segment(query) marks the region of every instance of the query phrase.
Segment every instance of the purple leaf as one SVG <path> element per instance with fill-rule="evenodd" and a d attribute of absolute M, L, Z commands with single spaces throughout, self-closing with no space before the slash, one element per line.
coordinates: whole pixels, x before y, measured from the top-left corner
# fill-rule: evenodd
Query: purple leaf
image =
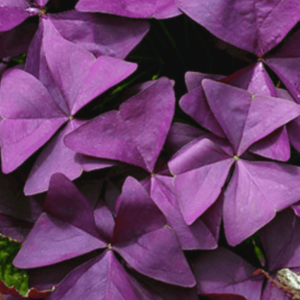
<path fill-rule="evenodd" d="M 206 78 L 213 79 L 218 79 L 222 82 L 235 86 L 239 88 L 245 89 L 252 94 L 267 96 L 277 97 L 277 93 L 275 87 L 263 66 L 262 61 L 242 69 L 227 77 L 216 75 L 205 74 L 193 72 L 187 72 L 186 77 L 186 84 L 192 86 L 192 90 L 181 98 L 180 103 L 181 108 L 198 123 L 220 137 L 225 137 L 224 133 L 209 106 L 201 85 L 202 80 Z M 290 147 L 287 134 L 286 129 L 282 129 L 267 136 L 263 139 L 255 144 L 249 151 L 271 159 L 283 161 L 287 161 L 290 156 Z"/>
<path fill-rule="evenodd" d="M 171 127 L 168 134 L 166 142 L 165 147 L 166 148 L 168 153 L 172 155 L 174 154 L 181 148 L 186 144 L 192 141 L 193 139 L 198 138 L 206 134 L 205 132 L 199 129 L 187 124 L 176 122 L 174 122 Z"/>
<path fill-rule="evenodd" d="M 79 0 L 75 8 L 80 11 L 91 12 L 98 12 L 111 14 L 133 18 L 153 18 L 161 19 L 173 17 L 181 14 L 180 10 L 177 7 L 174 0 L 147 0 L 149 1 L 141 0 L 126 0 L 121 3 L 117 0 L 113 0 L 109 2 L 92 0 Z"/>
<path fill-rule="evenodd" d="M 275 58 L 268 58 L 266 61 L 267 65 L 272 69 L 284 84 L 289 91 L 297 102 L 300 103 L 300 92 L 299 79 L 299 75 L 297 71 L 299 69 L 300 63 L 299 57 L 294 58 L 294 57 L 279 58 L 273 57 Z"/>
<path fill-rule="evenodd" d="M 219 80 L 225 77 L 224 75 L 207 74 L 198 72 L 193 72 L 189 71 L 185 73 L 185 81 L 187 88 L 188 92 L 190 92 L 196 88 L 200 87 L 201 85 L 202 80 L 205 79 Z"/>
<path fill-rule="evenodd" d="M 100 248 L 104 248 L 107 246 L 104 242 L 79 228 L 46 213 L 42 213 L 24 243 L 22 248 L 18 253 L 13 262 L 16 267 L 21 268 L 33 268 L 45 266 L 53 264 L 76 257 Z"/>
<path fill-rule="evenodd" d="M 50 138 L 67 119 L 63 113 L 55 104 L 45 88 L 38 80 L 31 75 L 21 70 L 15 69 L 10 69 L 3 74 L 1 84 L 1 97 L 0 108 L 1 114 L 4 119 L 1 123 L 2 168 L 5 173 L 11 172 L 20 165 Z M 17 84 L 18 88 L 14 88 Z"/>
<path fill-rule="evenodd" d="M 123 59 L 127 56 L 132 49 L 139 43 L 149 30 L 149 26 L 146 21 L 136 20 L 132 20 L 113 16 L 109 16 L 97 14 L 84 13 L 73 10 L 57 14 L 48 14 L 51 21 L 60 34 L 66 39 L 85 48 L 91 52 L 97 57 L 100 55 L 107 55 Z"/>
<path fill-rule="evenodd" d="M 199 124 L 221 138 L 226 137 L 221 127 L 209 106 L 202 87 L 201 85 L 195 88 L 190 92 L 186 94 L 181 98 L 179 102 L 180 108 L 194 120 Z"/>
<path fill-rule="evenodd" d="M 27 270 L 29 271 L 29 285 L 38 289 L 43 290 L 47 289 L 51 290 L 61 282 L 72 270 L 91 259 L 99 255 L 96 250 L 91 253 L 81 256 L 52 265 L 44 267 Z"/>
<path fill-rule="evenodd" d="M 195 169 L 182 174 L 176 177 L 175 180 L 176 192 L 178 200 L 185 222 L 190 225 L 214 203 L 220 194 L 223 186 L 228 175 L 230 168 L 234 162 L 234 160 L 230 158 Z"/>
<path fill-rule="evenodd" d="M 135 281 L 136 286 L 141 292 L 145 298 L 145 300 L 198 300 L 196 289 L 184 288 L 177 286 L 171 285 L 154 280 L 139 274 L 135 272 L 135 273 L 132 272 L 134 276 L 130 278 Z M 137 280 L 134 279 L 137 278 Z"/>
<path fill-rule="evenodd" d="M 108 207 L 104 204 L 104 202 L 100 200 L 94 210 L 94 216 L 98 232 L 105 238 L 105 240 L 111 241 L 113 238 L 115 223 L 115 221 L 111 212 Z"/>
<path fill-rule="evenodd" d="M 114 160 L 118 160 L 127 163 L 136 165 L 146 169 L 146 167 L 142 157 L 137 148 L 132 141 L 120 115 L 117 111 L 111 111 L 101 115 L 93 120 L 80 127 L 65 138 L 65 144 L 74 151 L 87 155 Z"/>
<path fill-rule="evenodd" d="M 75 151 L 83 154 L 112 160 L 116 160 L 141 167 L 150 172 L 154 171 L 154 166 L 164 144 L 173 117 L 175 101 L 174 94 L 171 82 L 166 77 L 153 82 L 153 83 L 142 91 L 129 99 L 120 106 L 119 112 L 113 111 L 103 114 L 86 124 L 67 136 L 65 140 L 66 145 Z"/>
<path fill-rule="evenodd" d="M 243 259 L 232 252 L 220 246 L 217 250 L 199 253 L 196 258 L 192 260 L 192 266 L 197 282 L 197 290 L 199 294 L 208 294 L 212 293 L 221 294 L 235 294 L 243 296 L 249 300 L 255 300 L 260 299 L 260 295 L 263 281 L 258 277 L 255 278 L 252 274 L 256 269 Z"/>
<path fill-rule="evenodd" d="M 220 83 L 205 79 L 202 84 L 208 100 L 209 105 L 233 147 L 236 154 L 241 155 L 250 146 L 255 142 L 261 139 L 269 134 L 279 127 L 287 123 L 299 115 L 299 108 L 290 102 L 278 98 L 268 97 L 257 95 L 253 95 L 243 90 L 239 89 Z M 234 125 L 233 127 L 232 118 L 227 117 L 235 112 Z M 272 115 L 272 118 L 265 118 L 266 115 Z M 226 97 L 226 102 L 222 100 Z"/>
<path fill-rule="evenodd" d="M 70 299 L 79 300 L 86 298 L 90 300 L 125 300 L 129 299 L 136 300 L 140 300 L 141 296 L 136 289 L 124 269 L 115 257 L 112 251 L 105 251 L 102 255 L 88 261 L 75 269 L 61 282 L 56 290 L 50 295 L 49 300 L 66 300 Z"/>
<path fill-rule="evenodd" d="M 259 62 L 250 65 L 221 80 L 222 82 L 247 90 L 249 93 L 254 94 L 266 96 L 277 97 L 276 89 L 272 81 L 264 67 L 263 62 Z"/>
<path fill-rule="evenodd" d="M 144 189 L 135 179 L 128 177 L 123 186 L 122 194 L 118 200 L 117 209 L 117 215 L 113 241 L 113 248 L 135 269 L 139 272 L 152 278 L 171 284 L 187 287 L 191 287 L 195 285 L 194 278 L 185 259 L 179 243 L 172 229 L 165 225 L 167 221 Z"/>
<path fill-rule="evenodd" d="M 265 286 L 263 290 L 263 292 L 261 296 L 261 300 L 271 300 L 276 299 L 285 300 L 289 300 L 291 299 L 290 295 L 281 290 L 276 286 L 273 285 L 268 281 Z"/>
<path fill-rule="evenodd" d="M 46 145 L 43 150 L 40 154 L 35 162 L 29 175 L 25 185 L 24 190 L 25 195 L 31 195 L 47 191 L 49 187 L 49 182 L 52 175 L 56 173 L 62 173 L 66 175 L 69 179 L 73 180 L 77 178 L 82 174 L 83 170 L 80 162 L 75 160 L 75 152 L 65 146 L 63 142 L 65 135 L 73 131 L 74 129 L 79 127 L 82 123 L 75 120 L 71 120 L 73 121 L 68 122 L 64 128 L 54 136 L 52 138 Z"/>
<path fill-rule="evenodd" d="M 3 214 L 0 213 L 0 228 L 1 236 L 4 236 L 9 237 L 16 241 L 21 242 L 23 242 L 30 231 L 33 225 L 32 223 L 14 218 L 10 216 Z"/>
<path fill-rule="evenodd" d="M 184 287 L 191 287 L 195 286 L 196 282 L 182 251 L 176 236 L 172 229 L 168 227 L 164 227 L 154 231 L 146 233 L 137 239 L 134 243 L 116 244 L 113 248 L 136 270 L 142 274 L 163 282 Z"/>
<path fill-rule="evenodd" d="M 50 35 L 45 35 L 44 40 L 45 57 L 54 80 L 65 98 L 70 114 L 74 114 L 87 103 L 110 87 L 121 81 L 135 71 L 137 65 L 108 57 L 102 56 L 97 59 L 88 51 L 69 42 L 61 38 Z M 64 75 L 69 73 L 69 77 Z"/>
<path fill-rule="evenodd" d="M 131 240 L 137 239 L 141 236 L 149 232 L 157 230 L 163 227 L 167 222 L 161 211 L 156 206 L 148 194 L 138 181 L 128 176 L 122 188 L 122 193 L 118 199 L 116 206 L 117 217 L 114 232 L 114 243 L 125 243 Z"/>
<path fill-rule="evenodd" d="M 287 209 L 277 215 L 275 219 L 262 229 L 259 233 L 261 242 L 266 256 L 268 261 L 268 270 L 273 271 L 278 270 L 284 268 L 289 268 L 298 267 L 300 264 L 300 242 L 297 233 L 300 227 L 300 219 L 295 215 L 291 209 Z"/>
<path fill-rule="evenodd" d="M 207 135 L 203 135 L 202 137 L 193 140 L 180 149 L 172 158 L 168 163 L 171 173 L 176 176 L 191 170 L 216 163 L 223 160 L 226 160 L 233 157 L 233 153 L 228 143 L 224 140 L 216 138 L 214 140 L 210 139 L 211 136 Z"/>
<path fill-rule="evenodd" d="M 276 130 L 261 140 L 253 144 L 249 149 L 250 152 L 257 154 L 261 156 L 275 160 L 282 161 L 284 162 L 289 160 L 290 156 L 290 142 L 287 130 L 285 126 Z M 296 118 L 290 122 L 290 124 L 295 122 L 299 118 Z"/>
<path fill-rule="evenodd" d="M 177 0 L 176 2 L 181 10 L 194 20 L 219 38 L 235 46 L 255 54 L 258 56 L 262 56 L 282 41 L 288 32 L 296 25 L 300 18 L 299 5 L 297 0 L 277 1 L 254 1 L 238 0 L 234 1 L 218 0 L 209 1 L 203 0 Z"/>
<path fill-rule="evenodd" d="M 300 168 L 295 166 L 270 162 L 252 162 L 243 160 L 239 160 L 236 164 L 236 168 L 225 193 L 223 218 L 226 237 L 230 245 L 235 246 L 264 226 L 274 218 L 277 212 L 282 210 L 297 202 L 299 198 L 300 189 L 299 184 L 300 172 Z"/>
<path fill-rule="evenodd" d="M 83 230 L 96 237 L 99 237 L 99 233 L 97 232 L 92 209 L 89 203 L 83 195 L 79 191 L 73 183 L 63 174 L 58 173 L 51 176 L 49 191 L 46 198 L 43 209 L 46 212 L 74 226 Z"/>
<path fill-rule="evenodd" d="M 10 172 L 20 165 L 39 148 L 49 140 L 63 123 L 72 119 L 71 115 L 75 113 L 94 98 L 131 74 L 136 68 L 136 64 L 129 63 L 118 59 L 103 56 L 96 59 L 90 52 L 63 39 L 50 23 L 44 22 L 45 35 L 42 41 L 43 55 L 39 56 L 39 67 L 44 69 L 32 69 L 35 76 L 41 77 L 44 84 L 49 88 L 48 92 L 44 85 L 31 75 L 20 70 L 9 70 L 4 74 L 1 84 L 1 96 L 0 111 L 5 120 L 1 123 L 2 167 L 4 172 Z M 30 179 L 26 187 L 26 194 L 33 194 L 47 190 L 50 177 L 54 173 L 60 171 L 72 179 L 79 177 L 83 171 L 79 161 L 75 161 L 75 152 L 65 147 L 63 143 L 64 134 L 68 133 L 80 124 L 76 121 L 71 121 L 67 127 L 55 139 L 51 141 L 40 155 L 30 175 Z M 36 181 L 37 177 L 43 181 Z M 43 33 L 39 30 L 38 36 Z M 17 84 L 19 88 L 13 88 Z M 37 47 L 32 50 L 37 51 Z M 62 164 L 57 164 L 58 160 Z"/>
<path fill-rule="evenodd" d="M 16 0 L 12 1 L 8 0 L 0 0 L 0 31 L 6 31 L 10 30 L 23 22 L 26 18 L 30 16 L 28 12 L 25 10 L 29 7 L 28 1 L 24 0 Z"/>
<path fill-rule="evenodd" d="M 151 196 L 156 205 L 159 207 L 166 217 L 169 225 L 174 229 L 183 250 L 212 249 L 216 249 L 218 238 L 203 221 L 199 219 L 189 227 L 184 220 L 177 201 L 172 182 L 174 178 L 157 174 L 151 178 Z M 221 217 L 219 219 L 221 222 Z"/>
<path fill-rule="evenodd" d="M 296 102 L 300 103 L 299 77 L 297 71 L 300 63 L 299 58 L 299 49 L 298 51 L 299 43 L 300 32 L 298 29 L 274 54 L 266 58 L 266 63 L 276 74 L 284 84 L 291 94 Z"/>
<path fill-rule="evenodd" d="M 101 159 L 83 155 L 77 153 L 75 156 L 75 161 L 81 162 L 80 163 L 80 164 L 85 172 L 89 172 L 95 170 L 107 168 L 112 167 L 118 164 L 117 162 L 104 159 Z"/>

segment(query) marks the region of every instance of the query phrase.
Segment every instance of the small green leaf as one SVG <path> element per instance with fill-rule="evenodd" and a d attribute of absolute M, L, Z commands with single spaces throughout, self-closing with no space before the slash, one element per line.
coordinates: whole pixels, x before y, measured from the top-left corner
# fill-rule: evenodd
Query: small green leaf
<path fill-rule="evenodd" d="M 20 294 L 25 295 L 28 291 L 28 275 L 26 270 L 22 270 L 18 269 L 12 265 L 12 261 L 21 247 L 21 244 L 12 240 L 12 239 L 0 236 L 0 279 L 9 287 L 13 286 L 18 290 Z"/>

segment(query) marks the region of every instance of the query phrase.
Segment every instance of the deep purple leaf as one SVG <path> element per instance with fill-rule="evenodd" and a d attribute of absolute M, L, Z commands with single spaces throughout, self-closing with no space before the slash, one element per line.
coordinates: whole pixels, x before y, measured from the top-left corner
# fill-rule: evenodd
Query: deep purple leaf
<path fill-rule="evenodd" d="M 3 214 L 0 213 L 0 230 L 1 236 L 5 236 L 11 238 L 16 241 L 21 242 L 23 242 L 30 231 L 33 225 L 34 224 L 26 221 L 20 220 L 19 220 L 10 216 Z"/>
<path fill-rule="evenodd" d="M 197 128 L 187 124 L 176 122 L 174 122 L 171 127 L 168 134 L 166 142 L 165 147 L 169 155 L 173 155 L 174 154 L 181 148 L 186 144 L 187 144 L 193 140 L 193 139 L 198 138 L 206 134 L 205 132 Z"/>
<path fill-rule="evenodd" d="M 266 256 L 268 261 L 268 270 L 273 271 L 278 270 L 284 268 L 289 268 L 298 267 L 300 264 L 300 242 L 297 233 L 300 227 L 300 219 L 295 215 L 291 209 L 288 209 L 283 212 L 277 214 L 276 218 L 266 226 L 259 232 L 261 242 Z"/>
<path fill-rule="evenodd" d="M 105 251 L 102 255 L 88 261 L 75 269 L 61 282 L 56 290 L 50 295 L 49 300 L 70 300 L 68 299 L 81 300 L 84 298 L 91 300 L 125 300 L 129 299 L 136 300 L 140 300 L 141 296 L 137 291 L 124 269 L 115 257 L 112 251 Z"/>
<path fill-rule="evenodd" d="M 255 300 L 260 299 L 260 295 L 263 281 L 261 280 L 261 276 L 257 277 L 252 275 L 255 270 L 256 269 L 243 259 L 232 252 L 220 246 L 217 250 L 206 252 L 202 252 L 197 255 L 197 257 L 192 260 L 192 265 L 197 282 L 197 290 L 199 294 L 208 294 L 212 293 L 221 294 L 235 294 L 243 296 L 249 300 Z"/>
<path fill-rule="evenodd" d="M 82 230 L 83 230 L 96 237 L 99 237 L 99 233 L 97 232 L 92 209 L 87 199 L 83 196 L 72 182 L 64 175 L 60 173 L 52 175 L 50 182 L 49 190 L 43 208 L 44 211 Z"/>
<path fill-rule="evenodd" d="M 176 236 L 172 229 L 166 226 L 166 219 L 143 188 L 139 182 L 132 178 L 128 177 L 123 186 L 122 193 L 118 200 L 117 207 L 117 215 L 113 241 L 113 248 L 136 270 L 142 274 L 167 283 L 187 287 L 191 287 L 195 285 L 195 281 L 184 256 Z"/>
<path fill-rule="evenodd" d="M 25 269 L 47 266 L 53 264 L 85 254 L 97 249 L 105 248 L 107 246 L 104 242 L 88 233 L 66 222 L 45 213 L 42 213 L 24 243 L 22 248 L 18 253 L 13 262 L 16 267 L 21 268 L 27 268 Z"/>
<path fill-rule="evenodd" d="M 117 218 L 114 233 L 114 243 L 125 243 L 131 240 L 137 239 L 143 235 L 161 228 L 168 223 L 160 210 L 158 209 L 149 195 L 141 185 L 141 184 L 131 177 L 128 177 L 125 182 L 122 189 L 122 193 L 119 198 L 116 207 Z"/>

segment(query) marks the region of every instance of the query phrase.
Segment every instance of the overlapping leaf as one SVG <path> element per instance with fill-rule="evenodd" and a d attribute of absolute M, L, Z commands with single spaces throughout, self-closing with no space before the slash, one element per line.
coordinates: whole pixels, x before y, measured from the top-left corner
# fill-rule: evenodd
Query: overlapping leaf
<path fill-rule="evenodd" d="M 141 167 L 149 172 L 153 172 L 158 157 L 165 141 L 168 131 L 170 127 L 174 111 L 175 100 L 171 82 L 166 78 L 162 78 L 152 83 L 145 89 L 129 99 L 120 106 L 119 112 L 112 111 L 102 115 L 90 122 L 84 125 L 66 137 L 65 142 L 67 146 L 79 153 L 105 159 L 116 160 Z M 93 142 L 97 139 L 97 143 Z"/>
<path fill-rule="evenodd" d="M 30 16 L 28 12 L 25 10 L 27 9 L 29 5 L 27 0 L 17 0 L 13 1 L 7 0 L 1 0 L 0 3 L 0 31 L 7 31 L 15 27 L 21 23 L 28 17 Z"/>
<path fill-rule="evenodd" d="M 59 36 L 50 33 L 43 38 L 43 47 L 45 55 L 45 64 L 46 69 L 44 79 L 51 78 L 47 85 L 52 85 L 52 97 L 43 84 L 30 74 L 20 70 L 8 70 L 1 81 L 1 96 L 0 111 L 5 121 L 1 123 L 2 167 L 4 172 L 10 172 L 21 164 L 38 149 L 48 141 L 61 126 L 69 120 L 69 126 L 56 137 L 56 144 L 50 143 L 38 159 L 30 175 L 30 179 L 25 188 L 27 194 L 33 194 L 47 190 L 49 180 L 52 174 L 58 171 L 62 171 L 73 180 L 81 175 L 82 169 L 79 163 L 74 159 L 75 153 L 64 147 L 62 142 L 64 135 L 74 129 L 77 125 L 76 121 L 71 120 L 74 114 L 92 99 L 131 74 L 135 69 L 136 65 L 113 58 L 102 56 L 97 59 L 88 51 L 65 40 Z M 39 177 L 42 173 L 44 181 L 37 181 L 33 179 Z M 51 163 L 55 160 L 61 161 L 60 165 Z M 56 98 L 54 94 L 55 91 L 59 93 Z M 19 88 L 12 88 L 16 83 Z M 97 81 L 102 77 L 103 81 Z"/>
<path fill-rule="evenodd" d="M 121 2 L 117 0 L 114 0 L 109 2 L 105 1 L 87 0 L 81 0 L 77 3 L 76 8 L 77 10 L 87 12 L 98 12 L 111 14 L 133 18 L 153 18 L 162 19 L 174 17 L 181 14 L 181 11 L 177 7 L 174 0 L 152 0 L 148 1 L 142 0 L 126 0 Z"/>
<path fill-rule="evenodd" d="M 232 146 L 232 153 L 216 139 L 212 140 L 207 137 L 194 140 L 180 150 L 169 163 L 172 173 L 178 175 L 175 179 L 175 184 L 179 202 L 185 221 L 189 224 L 193 223 L 217 198 L 224 184 L 231 165 L 237 160 L 237 164 L 224 199 L 224 222 L 227 239 L 231 245 L 236 245 L 259 229 L 273 218 L 275 209 L 281 210 L 296 202 L 299 197 L 299 189 L 297 189 L 297 183 L 299 179 L 299 168 L 294 166 L 274 165 L 266 161 L 266 170 L 272 170 L 273 180 L 265 186 L 264 181 L 267 176 L 257 170 L 252 170 L 247 164 L 247 178 L 240 177 L 236 180 L 240 173 L 240 167 L 247 163 L 239 158 L 249 149 L 251 145 L 268 135 L 279 127 L 296 117 L 300 109 L 291 102 L 281 99 L 255 95 L 251 96 L 249 92 L 206 79 L 202 82 L 209 106 L 229 141 Z M 265 199 L 269 194 L 268 188 L 279 191 L 275 203 L 273 198 L 268 206 Z M 279 185 L 280 180 L 286 182 L 293 193 L 286 194 L 285 186 Z M 260 195 L 255 193 L 259 184 Z M 266 203 L 266 208 L 261 208 L 261 203 Z M 247 193 L 239 191 L 247 187 Z M 251 211 L 251 218 L 245 215 Z M 242 200 L 246 202 L 238 208 Z M 235 199 L 235 203 L 230 203 Z M 257 212 L 261 211 L 261 215 Z"/>
<path fill-rule="evenodd" d="M 181 108 L 198 123 L 212 132 L 216 135 L 221 137 L 225 137 L 224 133 L 212 112 L 205 97 L 201 84 L 202 80 L 206 78 L 214 79 L 218 79 L 221 81 L 237 87 L 242 88 L 248 91 L 252 94 L 276 97 L 278 96 L 275 88 L 264 68 L 263 64 L 261 62 L 249 66 L 227 77 L 216 75 L 205 74 L 193 72 L 188 72 L 186 75 L 186 82 L 189 92 L 181 98 L 180 103 Z M 286 128 L 282 127 L 268 136 L 254 144 L 250 149 L 251 152 L 273 159 L 283 161 L 287 161 L 290 156 L 290 148 Z"/>
<path fill-rule="evenodd" d="M 112 238 L 104 241 L 97 228 L 102 222 L 95 222 L 94 219 L 104 216 L 103 212 L 94 214 L 88 202 L 67 178 L 61 174 L 56 174 L 52 177 L 48 196 L 44 206 L 45 213 L 41 215 L 14 261 L 15 265 L 22 268 L 35 268 L 54 264 L 104 247 L 109 243 L 109 250 L 73 270 L 63 281 L 52 297 L 56 299 L 65 299 L 66 295 L 73 295 L 74 299 L 86 291 L 85 286 L 91 284 L 89 299 L 93 299 L 96 289 L 98 298 L 100 294 L 103 299 L 110 299 L 118 289 L 126 289 L 130 286 L 129 292 L 133 295 L 137 294 L 124 269 L 117 261 L 112 250 L 118 252 L 132 268 L 145 275 L 167 283 L 191 288 L 195 283 L 194 279 L 175 235 L 170 228 L 165 227 L 166 221 L 164 217 L 138 182 L 132 178 L 128 178 L 124 185 L 122 194 L 118 201 L 116 222 Z M 102 290 L 103 284 L 107 285 L 106 293 Z M 163 241 L 168 240 L 168 247 L 164 247 Z M 119 281 L 115 282 L 115 276 L 119 276 Z M 34 259 L 27 260 L 30 254 Z M 119 286 L 117 290 L 113 287 L 117 284 Z M 68 282 L 72 282 L 72 289 Z M 91 276 L 96 279 L 91 280 Z"/>
<path fill-rule="evenodd" d="M 177 0 L 176 2 L 181 10 L 194 20 L 219 38 L 238 47 L 253 53 L 258 56 L 262 56 L 278 44 L 297 23 L 300 19 L 299 4 L 296 0 L 281 1 L 279 0 L 275 1 L 235 0 L 237 1 L 215 0 L 211 1 L 201 0 Z"/>

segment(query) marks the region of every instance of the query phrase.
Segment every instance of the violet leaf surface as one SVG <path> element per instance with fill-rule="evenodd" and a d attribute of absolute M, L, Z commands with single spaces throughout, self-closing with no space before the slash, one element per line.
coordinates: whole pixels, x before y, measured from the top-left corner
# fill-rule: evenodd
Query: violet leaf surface
<path fill-rule="evenodd" d="M 42 41 L 44 55 L 43 66 L 48 68 L 41 73 L 43 83 L 51 89 L 47 90 L 43 84 L 31 75 L 20 70 L 8 70 L 1 83 L 1 99 L 0 108 L 2 117 L 7 119 L 1 123 L 2 165 L 4 172 L 10 172 L 16 168 L 38 149 L 50 139 L 60 126 L 69 120 L 71 124 L 57 137 L 57 146 L 50 143 L 38 159 L 30 175 L 30 179 L 25 188 L 26 194 L 34 194 L 48 190 L 49 179 L 53 173 L 66 170 L 66 175 L 73 180 L 82 174 L 82 166 L 74 159 L 75 153 L 64 147 L 63 141 L 63 135 L 71 131 L 79 123 L 70 121 L 75 113 L 94 98 L 112 86 L 130 75 L 136 68 L 135 64 L 125 62 L 114 58 L 102 56 L 97 59 L 88 51 L 64 39 L 48 25 L 48 30 Z M 54 167 L 58 164 L 52 164 L 53 159 L 63 162 L 59 168 Z M 17 80 L 19 89 L 14 89 L 9 85 L 15 85 Z M 42 173 L 44 181 L 35 181 Z M 25 105 L 26 101 L 32 105 Z M 52 92 L 52 98 L 48 91 Z M 48 164 L 52 166 L 49 170 Z M 48 106 L 46 110 L 44 105 Z"/>
<path fill-rule="evenodd" d="M 176 196 L 173 185 L 173 178 L 168 176 L 164 176 L 157 174 L 151 178 L 151 196 L 153 200 L 166 217 L 168 223 L 175 231 L 183 250 L 210 249 L 214 249 L 217 247 L 218 235 L 218 229 L 216 235 L 204 221 L 200 218 L 189 227 L 184 220 L 176 198 Z M 213 227 L 218 227 L 221 221 L 221 216 L 212 219 Z"/>
<path fill-rule="evenodd" d="M 176 194 L 186 223 L 191 224 L 209 207 L 215 202 L 224 184 L 231 165 L 237 160 L 237 165 L 227 191 L 224 195 L 224 214 L 225 232 L 229 244 L 236 245 L 259 229 L 273 218 L 275 209 L 281 210 L 296 202 L 299 197 L 299 191 L 295 190 L 295 194 L 290 193 L 287 199 L 284 191 L 270 207 L 270 212 L 263 214 L 253 224 L 250 218 L 240 217 L 240 210 L 245 210 L 244 206 L 240 208 L 236 214 L 231 209 L 236 205 L 230 205 L 226 202 L 236 198 L 237 206 L 246 195 L 238 190 L 248 187 L 246 206 L 255 206 L 256 199 L 260 205 L 268 192 L 268 187 L 274 191 L 279 188 L 278 183 L 283 181 L 296 187 L 299 175 L 299 168 L 295 166 L 282 166 L 268 162 L 264 163 L 267 169 L 274 167 L 274 176 L 273 181 L 268 183 L 267 188 L 263 182 L 259 185 L 261 195 L 253 199 L 251 195 L 255 193 L 257 185 L 254 181 L 250 184 L 249 176 L 255 178 L 258 171 L 250 168 L 251 164 L 246 169 L 247 179 L 237 178 L 240 165 L 247 165 L 249 163 L 239 158 L 251 145 L 268 135 L 279 127 L 296 117 L 298 108 L 291 106 L 292 102 L 277 98 L 256 95 L 252 97 L 248 92 L 231 86 L 205 79 L 202 82 L 209 106 L 232 146 L 231 154 L 220 139 L 211 140 L 210 135 L 193 140 L 178 151 L 169 163 L 171 172 L 177 175 L 175 179 Z M 284 110 L 291 112 L 291 119 L 286 112 L 280 121 L 281 115 Z M 233 221 L 234 226 L 227 227 Z M 194 185 L 195 181 L 202 184 Z M 265 174 L 262 179 L 267 178 Z"/>
<path fill-rule="evenodd" d="M 174 17 L 181 14 L 181 11 L 177 7 L 174 0 L 152 0 L 148 1 L 142 0 L 126 0 L 121 3 L 117 0 L 110 1 L 110 2 L 90 0 L 79 0 L 76 6 L 76 10 L 87 12 L 98 12 L 111 14 L 133 18 L 153 18 L 162 19 Z"/>
<path fill-rule="evenodd" d="M 255 270 L 253 266 L 237 255 L 223 247 L 219 247 L 218 249 L 208 252 L 199 253 L 196 258 L 191 261 L 197 282 L 197 290 L 199 294 L 208 294 L 212 293 L 223 294 L 235 294 L 243 296 L 249 300 L 255 300 L 260 299 L 260 295 L 263 281 L 261 276 L 257 277 L 252 275 Z"/>
<path fill-rule="evenodd" d="M 154 82 L 142 91 L 129 99 L 120 106 L 119 112 L 115 111 L 111 111 L 100 116 L 82 126 L 65 138 L 66 145 L 72 149 L 82 154 L 113 160 L 117 160 L 143 168 L 149 172 L 153 171 L 156 162 L 165 141 L 168 131 L 170 127 L 174 111 L 175 100 L 171 82 L 166 78 L 162 78 Z M 97 139 L 97 143 L 93 142 Z"/>
<path fill-rule="evenodd" d="M 296 25 L 300 18 L 299 8 L 299 4 L 297 0 L 279 1 L 258 1 L 253 0 L 249 1 L 236 1 L 216 0 L 208 2 L 204 0 L 176 0 L 178 7 L 186 14 L 219 38 L 235 46 L 255 54 L 258 56 L 262 56 L 282 41 L 288 32 Z"/>
<path fill-rule="evenodd" d="M 26 10 L 29 6 L 28 1 L 26 0 L 16 0 L 12 1 L 8 0 L 1 0 L 0 3 L 0 31 L 7 31 L 15 27 L 23 22 L 26 18 L 30 16 L 30 15 Z"/>
<path fill-rule="evenodd" d="M 150 197 L 140 184 L 135 179 L 128 177 L 123 186 L 122 193 L 117 204 L 117 215 L 113 241 L 113 248 L 135 269 L 142 274 L 167 283 L 187 287 L 193 287 L 195 284 L 194 278 L 186 261 L 176 236 L 172 229 L 166 225 L 166 219 L 156 206 Z"/>

